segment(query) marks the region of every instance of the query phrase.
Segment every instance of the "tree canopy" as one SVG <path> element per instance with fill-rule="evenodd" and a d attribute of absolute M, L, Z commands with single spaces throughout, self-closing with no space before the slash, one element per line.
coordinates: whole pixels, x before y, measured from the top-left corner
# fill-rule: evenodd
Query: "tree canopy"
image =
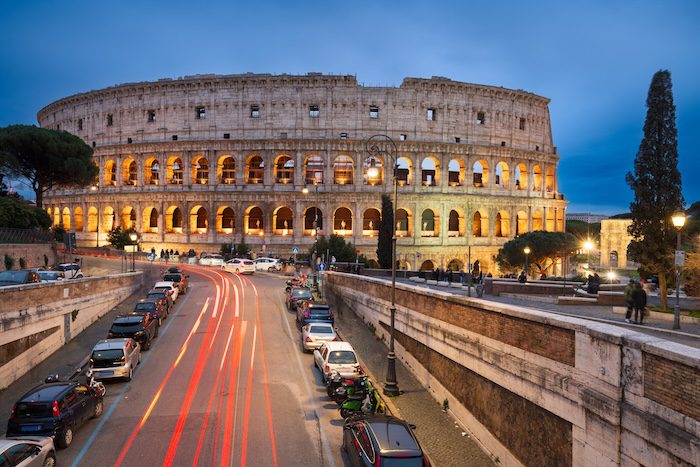
<path fill-rule="evenodd" d="M 311 248 L 309 253 L 312 257 L 316 251 L 319 258 L 328 251 L 330 256 L 335 257 L 337 262 L 355 262 L 357 255 L 355 252 L 355 246 L 347 241 L 343 238 L 334 234 L 329 237 L 324 236 L 318 238 L 316 242 Z M 360 254 L 359 259 L 359 263 L 365 263 L 365 258 Z"/>
<path fill-rule="evenodd" d="M 381 200 L 382 200 L 381 211 L 381 219 L 379 229 L 377 249 L 377 257 L 381 268 L 386 269 L 391 268 L 392 260 L 392 240 L 394 224 L 393 213 L 393 204 L 389 195 L 383 193 Z"/>
<path fill-rule="evenodd" d="M 35 228 L 48 229 L 52 223 L 51 219 L 45 211 L 34 206 L 25 200 L 15 196 L 0 196 L 0 227 L 9 228 L 30 229 Z"/>
<path fill-rule="evenodd" d="M 528 258 L 529 266 L 539 273 L 545 273 L 557 260 L 565 255 L 569 256 L 574 254 L 580 243 L 575 236 L 569 233 L 559 232 L 533 231 L 517 237 L 504 244 L 496 257 L 496 261 L 502 269 L 510 271 L 523 270 L 526 258 L 524 250 L 527 246 L 531 249 Z"/>
<path fill-rule="evenodd" d="M 670 71 L 661 70 L 654 75 L 648 92 L 646 121 L 644 125 L 644 135 L 639 147 L 634 163 L 634 173 L 627 173 L 626 180 L 636 195 L 630 206 L 633 221 L 628 231 L 633 238 L 628 249 L 629 258 L 639 263 L 643 270 L 657 273 L 659 278 L 659 294 L 662 308 L 668 308 L 667 281 L 674 268 L 673 254 L 675 247 L 676 232 L 671 222 L 671 218 L 674 213 L 683 209 L 684 201 L 681 191 L 681 177 L 678 170 L 677 135 L 675 112 Z"/>
<path fill-rule="evenodd" d="M 124 249 L 124 246 L 134 244 L 129 236 L 133 233 L 137 231 L 133 228 L 123 230 L 119 225 L 108 232 L 107 241 L 113 246 L 118 249 Z"/>
<path fill-rule="evenodd" d="M 59 131 L 25 125 L 13 125 L 0 129 L 0 171 L 13 176 L 25 178 L 30 184 L 35 194 L 37 207 L 41 209 L 44 193 L 55 186 L 72 185 L 85 186 L 93 183 L 99 171 L 92 159 L 92 149 L 79 138 L 65 131 Z"/>

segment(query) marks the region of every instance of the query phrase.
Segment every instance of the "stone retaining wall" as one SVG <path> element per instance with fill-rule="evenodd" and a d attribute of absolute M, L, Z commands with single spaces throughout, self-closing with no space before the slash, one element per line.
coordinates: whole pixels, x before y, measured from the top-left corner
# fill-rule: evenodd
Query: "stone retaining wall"
<path fill-rule="evenodd" d="M 44 255 L 48 258 L 49 266 L 57 264 L 59 259 L 54 243 L 41 243 L 39 244 L 0 244 L 0 258 L 4 260 L 5 253 L 15 259 L 14 269 L 19 269 L 19 258 L 25 258 L 28 268 L 45 266 Z"/>

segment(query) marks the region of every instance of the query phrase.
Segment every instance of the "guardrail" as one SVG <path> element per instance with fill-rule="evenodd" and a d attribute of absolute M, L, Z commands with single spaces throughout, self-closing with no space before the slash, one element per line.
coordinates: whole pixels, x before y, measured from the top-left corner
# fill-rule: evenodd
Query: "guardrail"
<path fill-rule="evenodd" d="M 54 239 L 54 233 L 49 231 L 30 229 L 0 228 L 0 244 L 12 244 L 35 243 L 51 243 Z"/>

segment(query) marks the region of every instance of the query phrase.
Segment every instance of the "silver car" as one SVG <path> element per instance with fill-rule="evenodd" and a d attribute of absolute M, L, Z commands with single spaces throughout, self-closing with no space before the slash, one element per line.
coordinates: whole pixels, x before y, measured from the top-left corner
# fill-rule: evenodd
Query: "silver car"
<path fill-rule="evenodd" d="M 95 379 L 106 379 L 123 378 L 129 382 L 132 378 L 134 369 L 141 361 L 141 348 L 139 343 L 130 338 L 101 339 L 93 349 L 90 359 L 90 365 L 93 371 L 93 375 Z"/>
<path fill-rule="evenodd" d="M 302 327 L 301 338 L 302 350 L 305 352 L 314 350 L 320 347 L 325 342 L 340 340 L 339 339 L 332 324 L 328 323 L 310 323 Z"/>
<path fill-rule="evenodd" d="M 48 437 L 30 436 L 23 436 L 4 439 L 0 439 L 0 466 L 42 467 L 54 467 L 56 463 L 55 447 L 52 438 Z"/>

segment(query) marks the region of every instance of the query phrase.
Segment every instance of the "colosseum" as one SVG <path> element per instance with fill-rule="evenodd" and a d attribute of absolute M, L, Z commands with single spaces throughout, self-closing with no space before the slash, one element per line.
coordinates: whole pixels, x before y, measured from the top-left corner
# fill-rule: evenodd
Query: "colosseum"
<path fill-rule="evenodd" d="M 494 270 L 494 258 L 500 246 L 514 236 L 533 230 L 564 231 L 566 202 L 558 190 L 557 167 L 559 157 L 552 141 L 548 99 L 525 91 L 459 82 L 438 76 L 430 79 L 405 78 L 399 87 L 362 86 L 354 76 L 311 73 L 302 76 L 258 74 L 204 75 L 120 85 L 63 98 L 38 111 L 40 126 L 69 131 L 93 146 L 100 180 L 92 187 L 55 189 L 46 196 L 45 206 L 56 224 L 75 232 L 80 246 L 105 245 L 108 231 L 117 226 L 138 230 L 143 248 L 218 252 L 220 243 L 245 240 L 255 252 L 288 256 L 294 247 L 307 252 L 317 235 L 339 234 L 356 245 L 363 254 L 375 259 L 382 195 L 392 191 L 392 161 L 368 155 L 365 141 L 374 134 L 388 134 L 397 144 L 398 211 L 396 221 L 400 267 L 412 269 L 437 267 L 461 269 L 479 259 L 483 271 Z"/>

